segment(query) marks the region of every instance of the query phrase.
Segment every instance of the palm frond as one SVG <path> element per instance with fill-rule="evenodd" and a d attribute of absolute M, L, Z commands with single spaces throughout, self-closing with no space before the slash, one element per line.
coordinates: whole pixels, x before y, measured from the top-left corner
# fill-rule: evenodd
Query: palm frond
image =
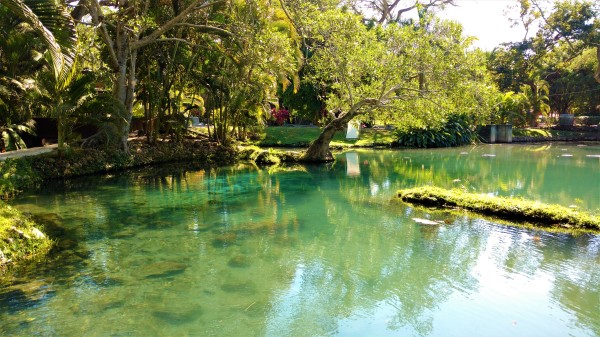
<path fill-rule="evenodd" d="M 49 51 L 52 56 L 52 63 L 55 77 L 57 80 L 57 84 L 68 82 L 72 75 L 73 67 L 75 61 L 77 37 L 74 20 L 73 20 L 62 3 L 51 0 L 1 0 L 2 4 L 27 23 L 41 36 L 47 46 Z"/>

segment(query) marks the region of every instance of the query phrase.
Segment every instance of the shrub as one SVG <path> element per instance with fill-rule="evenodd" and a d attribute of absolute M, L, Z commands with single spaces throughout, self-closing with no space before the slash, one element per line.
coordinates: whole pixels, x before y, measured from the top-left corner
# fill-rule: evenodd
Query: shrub
<path fill-rule="evenodd" d="M 455 114 L 448 117 L 448 121 L 440 128 L 430 128 L 426 127 L 420 128 L 412 128 L 408 130 L 397 130 L 398 144 L 401 146 L 423 148 L 448 147 L 458 146 L 472 143 L 476 138 L 476 134 L 471 127 L 469 119 L 466 115 Z"/>
<path fill-rule="evenodd" d="M 30 160 L 16 159 L 8 159 L 4 161 L 0 161 L 0 197 L 5 198 L 5 199 L 13 196 L 23 190 L 35 187 L 41 182 L 41 177 L 33 171 Z"/>

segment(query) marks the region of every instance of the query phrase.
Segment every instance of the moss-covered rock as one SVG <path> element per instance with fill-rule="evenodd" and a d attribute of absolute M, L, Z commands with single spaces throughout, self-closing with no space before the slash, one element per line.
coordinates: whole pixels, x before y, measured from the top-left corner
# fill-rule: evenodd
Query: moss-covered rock
<path fill-rule="evenodd" d="M 52 240 L 42 232 L 43 228 L 39 227 L 31 220 L 26 217 L 17 210 L 11 207 L 2 201 L 0 201 L 0 274 L 4 271 L 6 266 L 20 263 L 23 261 L 31 259 L 37 256 L 41 256 L 48 252 L 52 245 Z"/>
<path fill-rule="evenodd" d="M 277 165 L 283 162 L 292 163 L 302 162 L 302 153 L 295 151 L 285 151 L 274 149 L 264 149 L 254 146 L 246 146 L 238 148 L 239 154 L 239 159 L 241 160 L 252 161 L 258 164 L 265 165 Z"/>
<path fill-rule="evenodd" d="M 507 220 L 528 222 L 536 226 L 600 231 L 600 217 L 588 213 L 557 205 L 553 205 L 522 199 L 497 197 L 465 192 L 458 190 L 449 190 L 428 186 L 398 191 L 398 195 L 403 201 L 422 205 L 464 209 L 474 212 Z"/>

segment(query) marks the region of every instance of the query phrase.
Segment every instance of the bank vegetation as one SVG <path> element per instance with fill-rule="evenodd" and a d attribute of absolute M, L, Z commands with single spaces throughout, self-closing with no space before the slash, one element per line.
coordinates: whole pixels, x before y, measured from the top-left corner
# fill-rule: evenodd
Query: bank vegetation
<path fill-rule="evenodd" d="M 454 189 L 449 190 L 431 186 L 426 186 L 398 191 L 398 197 L 405 202 L 432 207 L 439 207 L 465 210 L 506 220 L 529 223 L 536 227 L 549 228 L 562 228 L 566 229 L 600 231 L 600 217 L 582 211 L 559 205 L 549 204 L 518 198 L 500 197 L 466 192 Z"/>

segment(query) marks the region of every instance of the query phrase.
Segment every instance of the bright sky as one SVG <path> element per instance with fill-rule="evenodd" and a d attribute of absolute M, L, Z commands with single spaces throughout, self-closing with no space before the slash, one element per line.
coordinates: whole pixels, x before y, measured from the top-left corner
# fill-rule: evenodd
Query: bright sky
<path fill-rule="evenodd" d="M 449 6 L 438 15 L 442 17 L 460 22 L 463 26 L 465 35 L 474 36 L 478 38 L 474 45 L 485 50 L 491 50 L 503 42 L 511 42 L 520 41 L 524 38 L 525 30 L 520 26 L 512 28 L 508 18 L 518 18 L 517 0 L 456 0 L 457 6 Z M 514 7 L 509 10 L 509 6 Z"/>

